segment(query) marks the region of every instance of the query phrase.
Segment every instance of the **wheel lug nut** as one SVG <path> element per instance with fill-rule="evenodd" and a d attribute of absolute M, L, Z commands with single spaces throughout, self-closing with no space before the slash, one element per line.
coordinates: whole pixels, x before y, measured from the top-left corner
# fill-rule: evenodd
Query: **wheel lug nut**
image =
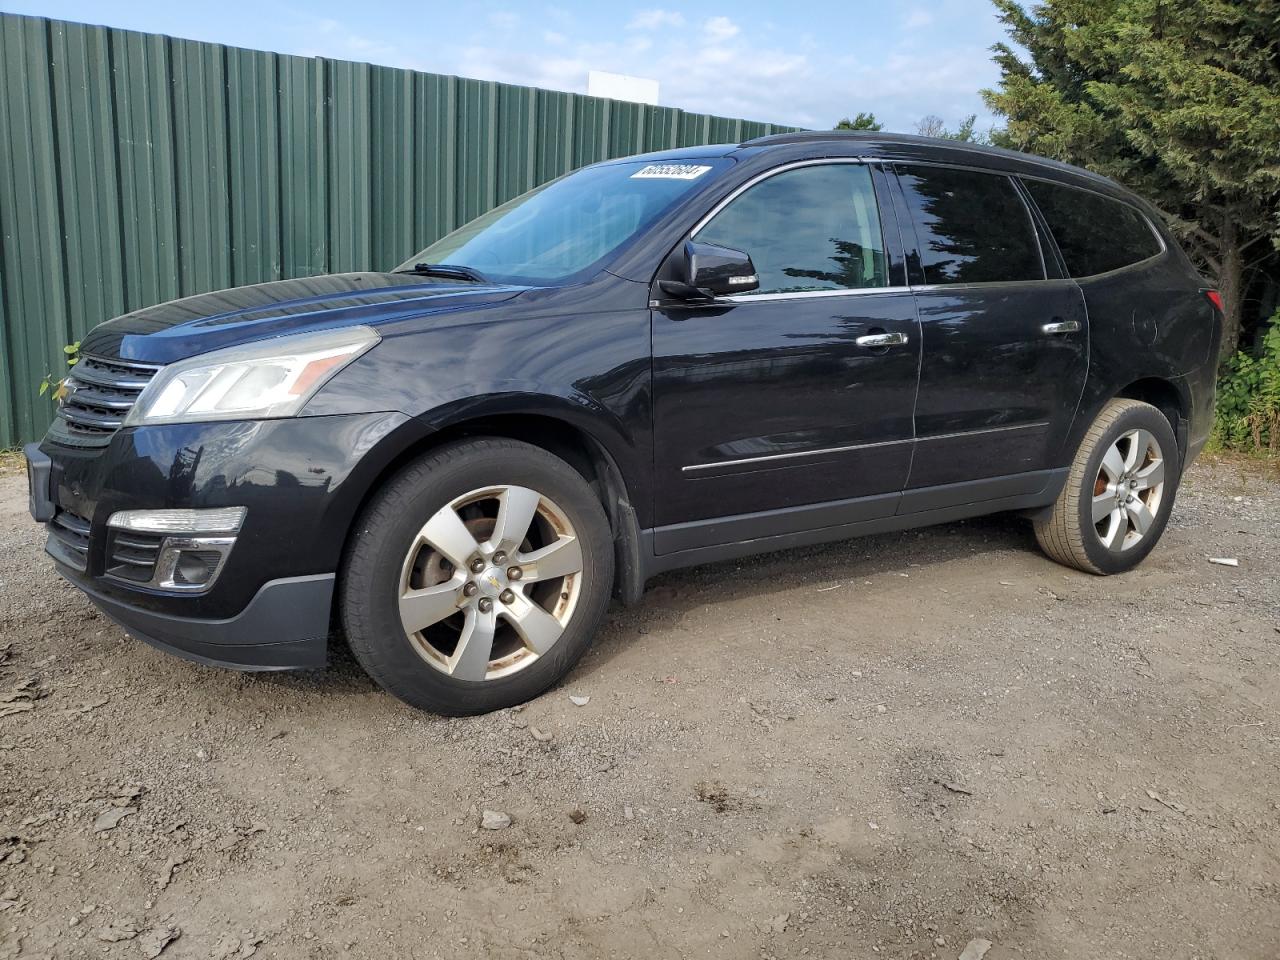
<path fill-rule="evenodd" d="M 478 587 L 476 583 L 472 582 L 467 582 L 463 588 L 464 597 L 473 597 L 478 591 Z"/>
<path fill-rule="evenodd" d="M 513 591 L 508 589 L 502 591 L 499 598 L 503 604 L 510 604 L 515 600 L 515 595 Z"/>
<path fill-rule="evenodd" d="M 520 580 L 523 575 L 522 569 L 517 566 L 514 566 L 508 569 L 507 574 L 509 580 L 516 581 Z"/>
<path fill-rule="evenodd" d="M 499 565 L 505 562 L 507 558 L 506 553 L 499 551 L 493 555 L 493 561 L 495 565 Z"/>
<path fill-rule="evenodd" d="M 478 607 L 481 613 L 488 613 L 493 609 L 493 604 L 492 600 L 486 597 L 487 598 L 481 598 L 478 602 Z"/>
<path fill-rule="evenodd" d="M 486 565 L 484 560 L 480 558 L 475 558 L 470 564 L 471 571 L 475 573 L 479 573 L 483 571 Z"/>

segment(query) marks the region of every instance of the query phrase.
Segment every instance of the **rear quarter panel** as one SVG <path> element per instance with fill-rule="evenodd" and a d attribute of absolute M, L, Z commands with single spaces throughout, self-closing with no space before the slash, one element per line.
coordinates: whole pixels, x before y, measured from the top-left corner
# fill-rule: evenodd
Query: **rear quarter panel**
<path fill-rule="evenodd" d="M 1206 431 L 1205 410 L 1211 412 L 1218 325 L 1211 305 L 1200 291 L 1200 280 L 1177 251 L 1170 249 L 1146 262 L 1077 281 L 1083 294 L 1090 321 L 1090 369 L 1077 416 L 1064 451 L 1063 461 L 1068 460 L 1097 414 L 1108 401 L 1136 381 L 1149 378 L 1169 381 L 1180 394 L 1183 408 L 1191 422 L 1190 437 Z"/>

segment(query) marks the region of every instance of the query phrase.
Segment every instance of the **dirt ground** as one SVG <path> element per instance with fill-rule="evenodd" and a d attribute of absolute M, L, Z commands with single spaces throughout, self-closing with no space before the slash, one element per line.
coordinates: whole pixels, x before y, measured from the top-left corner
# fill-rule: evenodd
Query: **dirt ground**
<path fill-rule="evenodd" d="M 1103 580 L 1063 569 L 1041 557 L 1023 520 L 998 517 L 681 572 L 654 582 L 640 607 L 614 610 L 597 646 L 563 686 L 521 710 L 457 721 L 419 714 L 380 692 L 348 659 L 309 675 L 242 675 L 194 666 L 130 640 L 56 576 L 41 550 L 43 532 L 27 520 L 22 474 L 0 474 L 0 957 L 470 957 L 952 958 L 976 937 L 992 942 L 987 958 L 1277 958 L 1280 941 L 1280 480 L 1256 465 L 1200 463 L 1189 473 L 1164 542 L 1136 573 Z M 477 829 L 484 809 L 508 813 L 515 823 L 502 831 Z M 1238 569 L 1209 563 L 1208 557 L 1238 557 Z"/>

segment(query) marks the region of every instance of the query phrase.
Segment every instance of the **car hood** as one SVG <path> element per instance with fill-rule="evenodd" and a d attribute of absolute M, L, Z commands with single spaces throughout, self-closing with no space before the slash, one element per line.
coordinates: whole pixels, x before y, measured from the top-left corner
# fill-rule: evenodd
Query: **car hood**
<path fill-rule="evenodd" d="M 270 282 L 201 294 L 144 308 L 103 323 L 86 335 L 80 349 L 84 354 L 163 364 L 220 348 L 296 333 L 362 324 L 373 325 L 414 316 L 426 316 L 507 301 L 526 288 L 491 284 L 480 284 L 406 274 L 363 272 Z"/>

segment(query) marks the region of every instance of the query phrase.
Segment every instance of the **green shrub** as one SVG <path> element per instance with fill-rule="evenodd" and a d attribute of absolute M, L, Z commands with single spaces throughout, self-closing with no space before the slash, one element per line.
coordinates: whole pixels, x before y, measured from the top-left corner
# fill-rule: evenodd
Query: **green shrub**
<path fill-rule="evenodd" d="M 38 393 L 42 396 L 48 394 L 55 403 L 65 398 L 67 391 L 65 376 L 56 377 L 51 373 L 46 373 L 39 385 Z M 79 360 L 80 340 L 62 347 L 67 366 L 72 368 Z"/>
<path fill-rule="evenodd" d="M 1225 363 L 1218 385 L 1214 435 L 1215 443 L 1223 448 L 1273 455 L 1280 454 L 1280 310 L 1269 321 L 1260 352 L 1255 356 L 1242 351 L 1237 353 Z"/>

